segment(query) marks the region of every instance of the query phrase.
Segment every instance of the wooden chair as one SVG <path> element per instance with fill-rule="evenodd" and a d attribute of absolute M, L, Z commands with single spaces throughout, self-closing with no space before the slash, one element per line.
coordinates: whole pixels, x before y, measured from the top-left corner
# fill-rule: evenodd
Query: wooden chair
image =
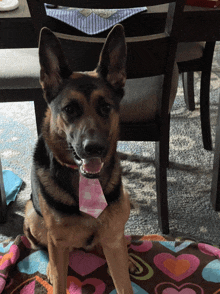
<path fill-rule="evenodd" d="M 211 42 L 199 42 L 179 43 L 177 49 L 176 60 L 178 64 L 179 70 L 182 76 L 183 85 L 185 102 L 188 109 L 193 111 L 195 109 L 194 92 L 194 71 L 201 71 L 200 98 L 200 107 L 201 127 L 202 133 L 203 145 L 206 150 L 212 150 L 212 143 L 210 121 L 209 97 L 210 87 L 210 82 L 212 63 L 213 56 L 215 45 L 215 41 Z"/>

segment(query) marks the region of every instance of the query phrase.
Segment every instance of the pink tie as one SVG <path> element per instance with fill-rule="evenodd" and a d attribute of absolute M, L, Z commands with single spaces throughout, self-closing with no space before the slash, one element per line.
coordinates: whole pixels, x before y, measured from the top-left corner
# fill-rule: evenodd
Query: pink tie
<path fill-rule="evenodd" d="M 108 205 L 104 195 L 103 192 L 102 188 L 98 179 L 90 179 L 83 177 L 80 173 L 79 184 L 79 210 L 88 214 L 96 218 L 101 214 L 106 207 Z"/>

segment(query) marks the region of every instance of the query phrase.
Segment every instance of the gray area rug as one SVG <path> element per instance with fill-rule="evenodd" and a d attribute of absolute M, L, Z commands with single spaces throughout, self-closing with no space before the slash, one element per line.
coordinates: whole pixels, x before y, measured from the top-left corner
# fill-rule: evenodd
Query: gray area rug
<path fill-rule="evenodd" d="M 188 236 L 211 243 L 220 244 L 220 213 L 214 211 L 210 202 L 210 196 L 212 175 L 213 157 L 214 152 L 207 151 L 203 149 L 201 134 L 199 100 L 200 75 L 196 72 L 195 79 L 196 111 L 191 112 L 187 110 L 184 101 L 182 85 L 180 79 L 177 96 L 171 113 L 170 166 L 168 170 L 168 190 L 170 234 L 174 236 Z M 0 225 L 0 241 L 23 233 L 22 229 L 25 203 L 29 199 L 31 190 L 30 181 L 31 156 L 37 136 L 34 115 L 34 107 L 32 103 L 0 103 L 0 150 L 2 158 L 3 169 L 13 170 L 24 182 L 15 202 L 11 203 L 8 208 L 8 222 Z M 138 208 L 132 211 L 126 229 L 126 234 L 159 234 L 156 199 L 156 193 L 154 155 L 154 143 L 148 142 L 119 142 L 118 147 L 122 161 L 124 184 L 129 191 L 132 199 L 136 200 Z M 220 90 L 220 47 L 219 42 L 216 47 L 213 65 L 211 88 L 211 118 L 213 142 L 215 138 L 215 129 Z"/>

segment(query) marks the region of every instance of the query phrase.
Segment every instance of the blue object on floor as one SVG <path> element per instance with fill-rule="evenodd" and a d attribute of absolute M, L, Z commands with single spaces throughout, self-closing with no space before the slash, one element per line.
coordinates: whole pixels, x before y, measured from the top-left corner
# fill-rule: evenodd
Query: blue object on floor
<path fill-rule="evenodd" d="M 10 202 L 15 200 L 18 193 L 21 187 L 23 181 L 15 174 L 12 171 L 8 170 L 3 170 L 3 177 L 4 187 L 6 198 L 6 204 L 8 205 Z"/>

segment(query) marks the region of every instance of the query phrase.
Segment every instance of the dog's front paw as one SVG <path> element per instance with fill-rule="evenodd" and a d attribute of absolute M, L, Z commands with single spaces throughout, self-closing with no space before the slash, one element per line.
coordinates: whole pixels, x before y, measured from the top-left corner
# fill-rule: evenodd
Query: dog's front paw
<path fill-rule="evenodd" d="M 49 283 L 53 285 L 53 276 L 50 264 L 50 261 L 47 266 L 47 270 L 46 270 L 48 281 L 51 282 Z"/>
<path fill-rule="evenodd" d="M 134 274 L 138 272 L 139 270 L 136 262 L 130 255 L 129 257 L 129 272 L 132 274 Z"/>

